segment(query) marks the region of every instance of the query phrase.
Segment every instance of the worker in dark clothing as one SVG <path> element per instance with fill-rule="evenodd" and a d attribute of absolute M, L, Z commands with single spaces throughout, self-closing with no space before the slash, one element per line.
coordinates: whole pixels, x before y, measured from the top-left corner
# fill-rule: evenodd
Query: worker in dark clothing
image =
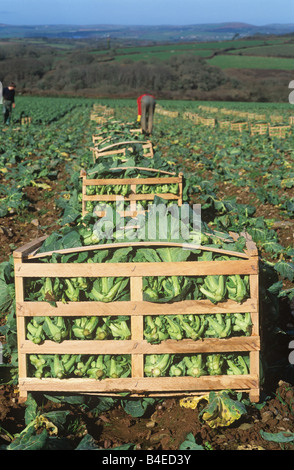
<path fill-rule="evenodd" d="M 3 90 L 3 108 L 4 120 L 4 124 L 9 124 L 11 120 L 12 112 L 12 110 L 15 106 L 15 91 L 16 85 L 12 82 L 8 87 L 4 87 Z"/>
<path fill-rule="evenodd" d="M 143 94 L 137 99 L 138 111 L 138 117 L 137 121 L 141 123 L 142 132 L 149 135 L 152 133 L 153 123 L 153 119 L 155 108 L 156 102 L 154 96 L 149 94 Z"/>

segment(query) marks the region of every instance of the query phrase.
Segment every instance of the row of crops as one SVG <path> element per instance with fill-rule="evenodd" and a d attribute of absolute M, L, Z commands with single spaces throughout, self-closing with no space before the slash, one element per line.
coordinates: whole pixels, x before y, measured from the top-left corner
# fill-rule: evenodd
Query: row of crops
<path fill-rule="evenodd" d="M 195 279 L 184 276 L 161 277 L 153 276 L 143 277 L 143 300 L 163 303 L 192 299 L 208 298 L 212 302 L 220 302 L 227 297 L 242 303 L 248 296 L 249 278 L 236 275 L 227 278 L 223 276 L 209 276 Z M 92 300 L 102 302 L 131 301 L 130 280 L 124 277 L 107 277 L 89 279 L 81 276 L 76 279 L 65 279 L 61 281 L 57 276 L 53 284 L 49 278 L 38 280 L 31 285 L 27 280 L 25 287 L 25 300 L 33 301 L 35 295 L 40 302 L 49 298 L 55 302 L 78 302 Z M 156 174 L 164 168 L 172 171 L 174 166 L 167 162 L 161 162 L 161 157 L 145 158 L 141 147 L 142 137 L 131 141 L 134 145 L 128 147 L 123 160 L 119 157 L 106 156 L 109 163 L 88 164 L 87 170 L 90 175 L 103 173 L 104 178 L 108 178 L 108 187 L 111 187 L 114 195 L 126 195 L 121 184 L 110 186 L 114 176 L 127 177 L 130 169 L 139 168 L 139 173 L 136 177 L 141 176 L 142 168 L 146 172 L 154 170 Z M 81 219 L 80 211 L 76 210 L 76 219 L 69 229 L 67 225 L 58 233 L 52 234 L 42 245 L 38 253 L 54 252 L 55 263 L 58 249 L 72 249 L 71 257 L 63 256 L 57 262 L 81 261 L 81 255 L 75 256 L 75 246 L 85 246 L 85 239 L 99 244 L 108 242 L 108 231 L 102 236 L 97 230 L 97 226 L 90 217 Z M 83 252 L 83 261 L 96 263 L 141 262 L 149 263 L 180 262 L 188 259 L 191 254 L 188 249 L 176 248 L 151 249 L 146 247 L 139 249 L 132 247 L 116 248 L 111 256 L 108 249 L 92 253 Z M 162 332 L 161 341 L 168 338 L 178 341 L 185 337 L 183 333 L 189 323 L 195 340 L 200 337 L 199 320 L 192 322 L 192 317 L 187 318 L 180 315 L 170 316 L 161 317 L 162 324 L 157 324 L 156 330 Z M 115 320 L 117 334 L 113 335 L 113 323 L 110 318 L 103 318 L 103 325 L 100 325 L 99 332 L 104 331 L 104 339 L 117 339 L 122 340 L 131 339 L 130 318 L 121 315 Z M 75 332 L 80 331 L 79 339 L 99 339 L 99 335 L 91 336 L 98 321 L 98 317 L 90 317 L 85 319 L 77 318 L 72 328 L 69 329 L 69 338 L 76 337 Z M 109 124 L 97 130 L 101 137 L 100 152 L 109 148 L 109 139 L 113 142 L 121 142 L 122 132 L 126 134 L 125 124 L 115 122 L 116 135 L 109 137 L 109 129 L 113 124 L 111 120 Z M 36 317 L 34 326 L 30 322 L 27 326 L 30 333 L 28 338 L 37 344 L 45 340 L 44 330 L 48 332 L 48 320 Z M 213 328 L 213 321 L 206 333 L 211 337 L 225 337 L 225 332 L 220 332 L 224 324 L 224 318 L 219 315 Z M 50 324 L 57 334 L 49 337 L 65 340 L 64 319 L 57 316 Z M 148 376 L 166 376 L 167 367 L 158 372 L 163 356 L 159 354 L 152 357 L 153 367 Z M 176 218 L 170 217 L 168 241 L 174 241 L 172 236 Z M 148 337 L 147 331 L 153 318 L 147 315 L 144 324 L 143 339 Z M 244 239 L 235 244 L 229 238 L 230 249 L 235 250 L 245 244 Z M 215 241 L 213 232 L 207 228 L 211 235 L 206 235 L 206 242 L 211 244 L 212 248 Z M 197 260 L 212 260 L 212 252 L 197 256 Z M 232 315 L 232 330 L 237 331 L 238 315 Z M 121 367 L 121 374 L 115 377 L 130 376 L 131 368 L 127 367 L 127 371 Z M 182 375 L 197 369 L 177 367 L 177 376 L 182 369 Z M 221 357 L 217 355 L 209 355 L 209 361 L 219 364 Z M 221 373 L 221 367 L 215 367 L 215 374 L 210 366 L 208 370 L 213 375 Z M 197 376 L 208 374 L 207 370 L 203 367 L 198 370 Z M 210 321 L 204 315 L 201 329 L 204 333 L 205 323 Z M 164 332 L 163 319 L 168 323 L 168 335 Z M 144 197 L 153 192 L 148 185 L 144 192 Z M 248 323 L 248 315 L 241 315 L 241 322 Z M 50 377 L 59 377 L 53 366 Z M 168 185 L 164 190 L 165 195 L 173 192 Z M 243 357 L 233 356 L 238 371 L 237 364 Z M 148 356 L 146 354 L 144 372 L 148 369 Z M 72 374 L 72 356 L 67 356 Z M 44 369 L 48 378 L 48 365 L 45 361 Z M 170 359 L 175 355 L 165 354 L 165 360 Z M 103 224 L 108 219 L 106 215 L 99 223 Z M 94 365 L 86 360 L 89 370 Z M 160 240 L 160 228 L 155 240 Z M 169 375 L 173 374 L 174 368 L 169 368 Z M 130 240 L 127 231 L 124 241 Z M 163 204 L 165 212 L 170 205 Z M 148 224 L 151 217 L 152 209 L 148 215 Z M 115 230 L 121 234 L 121 229 L 116 226 Z M 82 320 L 93 325 L 87 327 Z M 147 214 L 143 214 L 143 221 L 146 221 Z M 158 189 L 161 196 L 162 183 Z M 52 259 L 51 255 L 46 261 L 50 263 Z M 140 219 L 135 220 L 140 226 Z M 39 368 L 36 376 L 40 376 Z M 127 359 L 122 355 L 123 362 Z M 80 362 L 80 356 L 75 359 Z M 100 379 L 103 374 L 97 375 Z"/>
<path fill-rule="evenodd" d="M 163 159 L 155 144 L 156 153 L 153 164 L 155 168 L 177 170 L 177 159 L 187 156 L 196 163 L 198 173 L 213 169 L 214 182 L 230 180 L 237 186 L 245 187 L 254 193 L 261 203 L 269 203 L 279 207 L 282 216 L 291 216 L 293 212 L 293 199 L 289 198 L 287 190 L 292 188 L 289 172 L 291 165 L 291 144 L 289 140 L 270 140 L 262 136 L 254 139 L 242 134 L 237 145 L 235 136 L 226 135 L 217 129 L 213 130 L 216 135 L 207 135 L 211 132 L 201 126 L 197 126 L 197 141 L 191 142 L 191 134 L 187 136 L 193 124 L 183 121 L 181 127 L 181 141 L 176 138 L 177 130 L 168 131 L 174 134 L 172 154 Z M 7 170 L 7 163 L 14 165 L 6 179 L 13 181 L 13 186 L 5 190 L 11 190 L 11 194 L 15 194 L 15 184 L 19 193 L 24 186 L 35 183 L 41 176 L 56 176 L 55 167 L 60 156 L 74 153 L 81 163 L 87 159 L 92 164 L 91 155 L 88 150 L 91 146 L 90 139 L 91 131 L 95 132 L 95 123 L 88 136 L 88 146 L 77 149 L 78 140 L 84 140 L 86 136 L 82 132 L 87 122 L 89 103 L 84 103 L 84 108 L 75 100 L 62 100 L 58 107 L 53 105 L 44 114 L 43 121 L 48 123 L 48 116 L 52 113 L 50 121 L 58 123 L 56 128 L 60 129 L 61 116 L 67 116 L 66 128 L 76 129 L 78 121 L 81 132 L 58 132 L 58 140 L 55 135 L 56 131 L 52 125 L 47 130 L 37 125 L 32 127 L 27 126 L 8 138 L 9 145 L 1 155 L 3 168 Z M 187 200 L 195 193 L 200 199 L 204 210 L 212 209 L 218 213 L 213 221 L 217 229 L 238 232 L 245 229 L 261 249 L 278 261 L 274 263 L 276 271 L 284 278 L 292 281 L 293 271 L 291 263 L 292 248 L 282 246 L 278 241 L 277 233 L 271 229 L 272 221 L 254 217 L 254 207 L 240 204 L 233 200 L 219 201 L 215 198 L 213 181 L 194 175 L 186 176 L 184 196 Z M 69 201 L 65 200 L 65 222 L 69 216 L 73 220 L 80 214 L 78 205 L 81 199 L 81 184 L 77 170 L 72 175 L 72 185 L 76 187 L 70 192 Z M 124 121 L 111 123 L 111 119 L 102 130 L 108 141 L 114 142 L 118 139 L 127 140 L 128 127 Z M 106 178 L 110 166 L 109 160 L 94 166 L 94 173 Z M 263 185 L 258 187 L 255 183 L 255 177 L 260 175 L 260 155 L 263 159 Z M 36 147 L 36 142 L 41 145 L 42 164 L 39 157 L 33 165 L 28 157 L 32 155 L 41 156 Z M 222 135 L 222 148 L 215 151 L 216 141 L 221 142 L 216 137 Z M 38 99 L 40 106 L 37 116 L 42 114 L 40 110 L 46 100 Z M 61 236 L 54 236 L 60 240 L 56 247 L 68 247 L 60 241 Z M 119 172 L 121 177 L 129 176 L 129 170 Z M 79 107 L 79 113 L 72 113 L 73 108 Z M 159 136 L 164 149 L 164 136 Z M 282 295 L 286 294 L 291 295 L 291 291 L 282 291 Z M 19 155 L 19 148 L 23 148 L 23 156 Z M 84 123 L 79 117 L 82 112 L 84 116 Z M 212 160 L 207 159 L 213 152 L 214 156 Z M 2 203 L 6 204 L 6 198 L 2 198 Z M 277 153 L 271 154 L 270 148 Z M 33 128 L 34 138 L 30 133 Z M 199 144 L 196 142 L 201 142 L 201 154 Z M 282 280 L 278 285 L 282 288 Z M 28 109 L 28 114 L 34 114 Z M 69 115 L 72 121 L 68 122 Z M 130 156 L 134 159 L 134 153 Z M 239 177 L 235 178 L 236 172 Z"/>
<path fill-rule="evenodd" d="M 19 366 L 24 383 L 28 377 L 31 384 L 45 383 L 52 392 L 63 388 L 50 388 L 50 379 L 89 379 L 96 384 L 89 389 L 107 391 L 101 384 L 110 380 L 132 380 L 134 371 L 142 378 L 174 378 L 178 380 L 211 376 L 250 376 L 252 364 L 256 364 L 256 355 L 243 351 L 236 353 L 238 341 L 257 336 L 256 309 L 252 315 L 246 301 L 253 299 L 251 275 L 237 274 L 192 275 L 171 273 L 159 275 L 155 264 L 193 262 L 235 262 L 240 265 L 248 256 L 248 237 L 231 235 L 248 233 L 261 252 L 261 300 L 267 311 L 266 330 L 275 331 L 280 297 L 292 300 L 294 271 L 292 246 L 283 244 L 273 226 L 276 220 L 256 214 L 256 203 L 269 205 L 281 220 L 292 221 L 294 200 L 292 189 L 293 153 L 291 139 L 271 138 L 267 135 L 231 134 L 216 126 L 212 130 L 183 118 L 188 104 L 183 104 L 176 119 L 161 114 L 156 117 L 155 129 L 151 139 L 154 154 L 151 159 L 142 148 L 145 137 L 134 131 L 134 105 L 130 102 L 104 101 L 100 109 L 102 116 L 105 104 L 115 112 L 100 125 L 89 119 L 94 101 L 84 100 L 22 98 L 20 104 L 33 118 L 31 124 L 4 130 L 8 145 L 2 147 L 0 153 L 3 188 L 2 217 L 10 213 L 19 214 L 26 209 L 28 202 L 23 191 L 26 186 L 37 185 L 44 192 L 44 181 L 49 182 L 58 176 L 58 165 L 63 164 L 69 176 L 63 192 L 56 195 L 56 203 L 62 211 L 60 227 L 39 244 L 27 264 L 28 274 L 23 277 L 23 305 L 30 313 L 17 321 L 25 333 L 27 351 L 19 356 L 16 346 L 15 294 L 13 258 L 1 264 L 1 310 L 7 321 L 0 331 L 7 340 L 3 353 L 13 367 Z M 189 213 L 180 232 L 189 235 L 193 248 L 128 246 L 111 248 L 116 241 L 129 244 L 134 238 L 133 218 L 124 218 L 121 214 L 131 203 L 128 199 L 135 179 L 147 178 L 151 170 L 155 178 L 183 172 L 182 202 L 202 204 L 201 239 L 197 238 Z M 153 223 L 151 210 L 159 210 L 159 217 L 168 217 L 168 242 L 182 243 L 188 240 L 178 236 L 175 221 L 182 208 L 169 195 L 175 196 L 179 190 L 179 183 L 162 184 L 155 189 L 153 184 L 139 184 L 135 235 L 139 241 L 146 241 L 146 232 L 157 244 L 162 238 L 159 224 L 146 231 L 146 226 Z M 152 305 L 151 312 L 160 312 L 142 316 L 142 325 L 128 310 L 133 302 L 147 302 Z M 102 153 L 114 144 L 131 141 L 123 154 L 94 159 L 93 146 Z M 234 348 L 213 352 L 194 345 L 215 340 L 236 342 Z M 130 272 L 137 263 L 145 263 L 147 272 L 141 274 L 140 297 L 134 297 L 135 288 Z M 245 194 L 248 203 L 235 197 L 219 198 L 218 188 L 230 185 Z M 110 182 L 98 187 L 89 183 L 84 194 L 81 168 L 88 178 L 101 178 Z M 134 357 L 129 345 L 133 341 L 148 345 Z M 114 206 L 113 195 L 125 196 L 125 205 Z M 115 208 L 115 228 L 106 207 L 100 205 L 106 202 L 111 209 Z M 96 302 L 104 304 L 103 315 L 94 315 Z M 87 215 L 82 214 L 83 194 L 94 200 L 86 202 Z M 196 302 L 185 315 L 181 309 L 187 301 Z M 121 392 L 133 387 L 133 382 L 121 382 Z M 18 202 L 12 205 L 9 194 L 19 193 Z M 119 263 L 128 265 L 122 275 L 117 271 Z M 166 352 L 170 341 L 177 345 L 174 352 Z M 70 341 L 80 346 L 78 355 L 70 345 Z M 107 213 L 97 218 L 97 205 Z M 267 351 L 263 351 L 263 364 L 268 364 Z M 182 343 L 189 346 L 186 355 L 181 348 Z M 86 304 L 90 313 L 79 314 Z M 99 145 L 93 143 L 93 135 L 99 136 Z M 132 183 L 120 184 L 120 180 L 130 179 Z M 192 104 L 191 111 L 203 112 Z M 155 271 L 147 271 L 150 262 Z M 225 302 L 225 310 L 217 310 Z M 284 334 L 291 339 L 291 330 Z M 285 368 L 290 366 L 285 356 Z M 200 308 L 200 315 L 192 309 Z M 73 271 L 66 271 L 69 264 Z M 149 214 L 144 213 L 149 205 Z"/>

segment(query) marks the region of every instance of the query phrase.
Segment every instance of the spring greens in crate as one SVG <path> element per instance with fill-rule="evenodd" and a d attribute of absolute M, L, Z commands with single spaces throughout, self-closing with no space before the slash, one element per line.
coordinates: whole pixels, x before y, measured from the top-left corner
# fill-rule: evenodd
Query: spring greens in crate
<path fill-rule="evenodd" d="M 26 338 L 36 344 L 41 344 L 46 340 L 50 340 L 59 343 L 65 340 L 71 339 L 78 340 L 104 340 L 108 339 L 117 340 L 126 340 L 131 339 L 130 316 L 121 315 L 119 316 L 108 316 L 100 317 L 96 316 L 70 317 L 34 317 L 28 320 L 26 326 Z"/>
<path fill-rule="evenodd" d="M 168 376 L 175 377 L 182 377 L 187 376 L 194 377 L 222 375 L 245 375 L 249 374 L 250 363 L 248 354 L 240 353 L 204 353 L 202 354 L 190 354 L 186 355 L 180 354 L 150 354 L 145 356 L 144 369 L 144 373 L 146 377 L 164 377 Z"/>
<path fill-rule="evenodd" d="M 54 253 L 40 258 L 40 262 L 63 263 L 71 262 L 88 263 L 151 262 L 155 263 L 159 262 L 206 261 L 237 260 L 238 256 L 224 254 L 222 250 L 228 250 L 233 253 L 244 250 L 245 238 L 240 236 L 236 242 L 230 235 L 211 231 L 202 223 L 202 241 L 213 251 L 206 251 L 204 245 L 178 247 L 174 246 L 163 247 L 157 246 L 153 248 L 144 246 L 138 247 L 131 246 L 121 247 L 110 246 L 99 250 L 99 244 L 104 242 L 110 245 L 113 240 L 97 237 L 97 250 L 93 248 L 80 252 L 65 254 L 54 251 L 66 248 L 73 248 L 78 246 L 78 239 L 82 247 L 84 241 L 90 238 L 93 243 L 93 233 L 91 227 L 85 227 L 82 223 L 73 228 L 68 226 L 63 228 L 60 233 L 51 234 L 38 252 L 43 253 L 51 249 Z M 144 276 L 143 281 L 143 300 L 153 302 L 166 302 L 193 299 L 207 299 L 214 303 L 220 302 L 228 299 L 241 303 L 250 296 L 249 275 L 175 276 Z M 74 277 L 69 279 L 63 278 L 51 278 L 33 279 L 26 281 L 26 298 L 30 300 L 40 300 L 52 302 L 60 301 L 64 302 L 89 300 L 108 302 L 130 299 L 128 278 L 118 277 L 106 277 L 90 278 Z M 175 233 L 179 226 L 175 216 L 179 212 L 168 211 L 168 222 L 167 229 L 168 241 L 173 241 Z M 155 240 L 161 240 L 162 231 L 157 226 L 153 226 L 151 221 L 151 226 L 154 230 Z M 234 330 L 244 330 L 243 318 L 234 323 Z M 216 326 L 226 336 L 226 332 L 220 319 L 214 319 L 209 322 L 217 321 Z M 184 227 L 188 233 L 190 229 L 189 220 L 192 213 L 188 213 L 188 220 Z M 230 331 L 230 320 L 227 316 L 226 329 Z M 91 217 L 87 217 L 86 221 L 92 221 Z M 195 232 L 191 231 L 193 240 Z M 184 326 L 187 334 L 188 327 Z M 213 253 L 214 247 L 218 249 Z"/>
<path fill-rule="evenodd" d="M 150 343 L 156 344 L 167 339 L 172 339 L 176 340 L 189 339 L 195 340 L 206 338 L 227 338 L 235 336 L 250 336 L 252 327 L 252 322 L 250 313 L 227 313 L 223 314 L 215 313 L 210 314 L 187 314 L 151 316 L 147 315 L 144 319 L 144 338 Z"/>
<path fill-rule="evenodd" d="M 79 378 L 89 378 L 97 380 L 101 380 L 107 378 L 125 378 L 131 376 L 131 355 L 110 355 L 106 354 L 92 355 L 68 354 L 56 354 L 52 355 L 40 354 L 29 354 L 29 367 L 30 375 L 39 378 L 57 378 L 61 379 L 78 377 Z M 249 374 L 249 358 L 248 354 L 240 353 L 207 353 L 203 354 L 190 354 L 186 355 L 180 354 L 150 354 L 145 356 L 144 365 L 144 377 L 182 377 L 186 376 L 195 377 L 199 377 L 207 375 L 245 375 Z"/>
<path fill-rule="evenodd" d="M 77 377 L 90 378 L 98 380 L 106 378 L 121 378 L 130 376 L 131 372 L 131 360 L 130 355 L 93 355 L 87 356 L 83 355 L 61 354 L 48 355 L 36 354 L 29 354 L 29 361 L 30 375 L 39 378 L 54 378 L 63 379 L 73 377 Z"/>
<path fill-rule="evenodd" d="M 236 241 L 230 234 L 213 230 L 204 222 L 200 220 L 200 206 L 190 207 L 187 203 L 180 206 L 174 203 L 168 208 L 165 200 L 155 195 L 151 210 L 145 214 L 139 214 L 135 220 L 136 224 L 136 230 L 134 230 L 134 219 L 130 217 L 121 217 L 118 212 L 109 211 L 99 219 L 91 214 L 84 215 L 75 220 L 75 225 L 69 224 L 64 225 L 57 231 L 52 233 L 42 244 L 38 250 L 38 254 L 59 250 L 99 244 L 109 244 L 117 242 L 147 241 L 152 242 L 160 241 L 196 244 L 236 252 L 244 253 L 246 239 L 240 235 Z"/>

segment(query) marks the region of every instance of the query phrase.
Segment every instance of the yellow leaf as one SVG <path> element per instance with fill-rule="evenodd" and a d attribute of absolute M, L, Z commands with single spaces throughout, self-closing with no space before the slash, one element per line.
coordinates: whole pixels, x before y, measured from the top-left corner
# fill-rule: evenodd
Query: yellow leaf
<path fill-rule="evenodd" d="M 32 180 L 31 182 L 32 186 L 36 187 L 40 189 L 44 189 L 44 190 L 46 189 L 50 191 L 53 189 L 47 184 L 45 183 L 37 183 Z"/>
<path fill-rule="evenodd" d="M 208 394 L 197 397 L 186 397 L 180 400 L 180 406 L 184 407 L 185 408 L 196 409 L 198 404 L 201 400 L 205 400 L 208 401 L 209 399 L 209 394 Z"/>
<path fill-rule="evenodd" d="M 35 428 L 37 430 L 41 428 L 42 428 L 46 429 L 51 436 L 57 436 L 58 432 L 58 429 L 56 425 L 55 425 L 51 422 L 43 415 L 41 415 L 36 417 Z"/>

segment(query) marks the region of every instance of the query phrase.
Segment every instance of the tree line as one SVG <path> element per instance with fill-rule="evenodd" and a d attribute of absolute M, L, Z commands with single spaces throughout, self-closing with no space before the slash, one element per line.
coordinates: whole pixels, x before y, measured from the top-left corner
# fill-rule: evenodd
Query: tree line
<path fill-rule="evenodd" d="M 178 54 L 165 61 L 156 59 L 152 61 L 133 61 L 129 59 L 116 61 L 112 50 L 104 54 L 93 53 L 90 47 L 62 49 L 51 46 L 38 46 L 22 44 L 18 45 L 9 44 L 9 47 L 0 46 L 0 80 L 5 86 L 11 80 L 17 83 L 17 92 L 22 94 L 57 95 L 72 95 L 98 97 L 132 97 L 141 92 L 150 92 L 156 94 L 158 98 L 173 99 L 219 100 L 256 101 L 279 101 L 280 95 L 280 90 L 275 93 L 276 85 L 281 85 L 277 77 L 277 83 L 271 79 L 270 84 L 270 93 L 266 93 L 267 87 L 265 77 L 257 77 L 250 85 L 244 76 L 235 74 L 234 78 L 217 67 L 213 67 L 207 64 L 204 59 L 193 55 Z"/>

